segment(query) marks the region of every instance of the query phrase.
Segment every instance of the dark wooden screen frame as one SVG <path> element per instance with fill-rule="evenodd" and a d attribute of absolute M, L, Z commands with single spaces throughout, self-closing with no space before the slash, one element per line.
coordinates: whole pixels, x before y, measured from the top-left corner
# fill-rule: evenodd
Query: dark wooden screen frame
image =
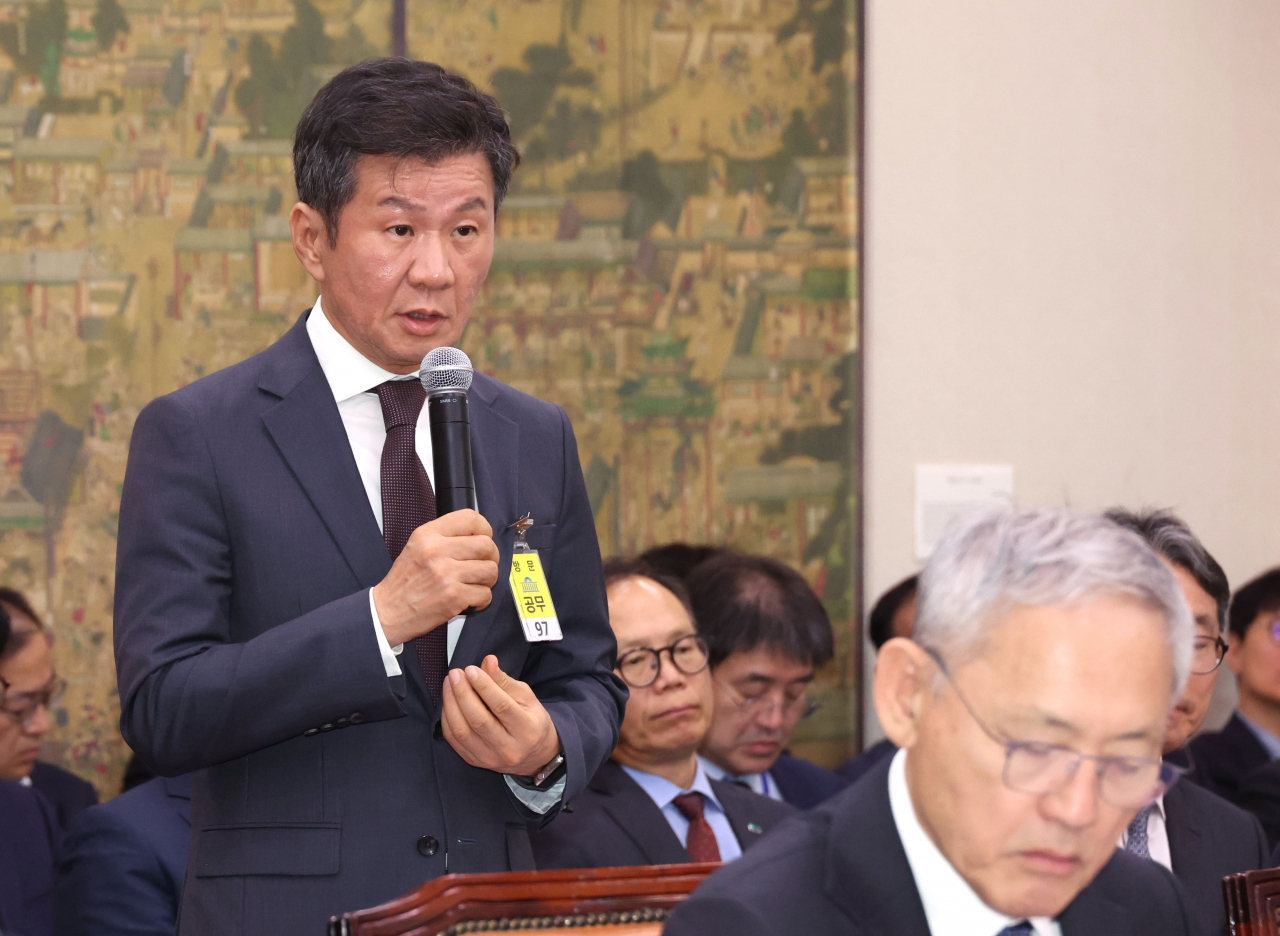
<path fill-rule="evenodd" d="M 516 918 L 546 920 L 541 926 L 576 926 L 660 920 L 719 866 L 718 862 L 675 865 L 457 875 L 449 875 L 429 881 L 404 896 L 377 907 L 331 918 L 328 936 L 437 936 L 457 923 Z M 627 914 L 625 919 L 609 919 L 613 914 Z"/>

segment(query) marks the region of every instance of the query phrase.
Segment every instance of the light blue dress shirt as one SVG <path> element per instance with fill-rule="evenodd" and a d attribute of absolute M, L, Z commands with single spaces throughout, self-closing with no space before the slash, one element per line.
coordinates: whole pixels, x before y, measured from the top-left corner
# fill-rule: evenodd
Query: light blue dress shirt
<path fill-rule="evenodd" d="M 734 776 L 702 755 L 698 755 L 699 764 L 711 779 L 744 784 L 754 792 L 780 802 L 785 801 L 770 772 L 766 771 L 761 773 Z"/>
<path fill-rule="evenodd" d="M 687 847 L 689 822 L 674 803 L 675 797 L 690 792 L 702 793 L 704 802 L 704 815 L 715 836 L 722 861 L 729 862 L 741 857 L 742 849 L 722 805 L 716 797 L 705 772 L 699 763 L 693 785 L 686 791 L 665 778 L 623 765 L 623 770 L 638 784 L 660 809 L 683 847 Z"/>

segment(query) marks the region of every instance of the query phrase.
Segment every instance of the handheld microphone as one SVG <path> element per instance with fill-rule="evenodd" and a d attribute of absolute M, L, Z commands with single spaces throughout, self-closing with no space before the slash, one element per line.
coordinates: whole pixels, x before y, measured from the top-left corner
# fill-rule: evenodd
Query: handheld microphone
<path fill-rule="evenodd" d="M 473 378 L 473 369 L 467 354 L 455 348 L 442 346 L 429 352 L 423 360 L 420 372 L 420 379 L 426 391 L 434 473 L 434 486 L 438 516 L 464 508 L 477 509 L 472 454 L 467 393 Z"/>

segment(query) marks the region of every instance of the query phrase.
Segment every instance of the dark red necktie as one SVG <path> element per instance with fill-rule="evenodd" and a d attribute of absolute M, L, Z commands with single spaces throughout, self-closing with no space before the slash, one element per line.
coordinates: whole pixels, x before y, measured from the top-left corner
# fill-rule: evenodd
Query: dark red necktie
<path fill-rule="evenodd" d="M 382 453 L 380 470 L 384 542 L 393 561 L 400 555 L 411 535 L 420 526 L 437 518 L 436 500 L 429 478 L 416 450 L 416 428 L 425 398 L 425 390 L 417 379 L 384 382 L 375 388 L 380 401 L 387 433 Z M 411 641 L 422 668 L 427 689 L 433 701 L 439 701 L 447 668 L 447 625 L 443 624 L 427 634 Z"/>
<path fill-rule="evenodd" d="M 694 862 L 718 862 L 722 860 L 715 835 L 704 814 L 704 805 L 702 794 L 695 792 L 678 795 L 673 801 L 677 808 L 689 821 L 686 849 Z"/>

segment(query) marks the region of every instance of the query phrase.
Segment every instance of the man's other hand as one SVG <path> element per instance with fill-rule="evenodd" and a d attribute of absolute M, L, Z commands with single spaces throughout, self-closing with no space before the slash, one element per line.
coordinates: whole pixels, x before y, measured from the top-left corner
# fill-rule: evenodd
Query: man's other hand
<path fill-rule="evenodd" d="M 444 682 L 442 725 L 445 738 L 466 762 L 474 766 L 517 776 L 530 776 L 555 758 L 560 748 L 560 740 L 551 718 L 529 685 L 502 672 L 494 655 L 484 657 L 481 666 L 450 670 Z"/>
<path fill-rule="evenodd" d="M 489 522 L 474 510 L 467 509 L 449 513 L 416 529 L 385 579 L 371 590 L 383 630 L 390 645 L 395 646 L 429 632 L 471 606 L 479 610 L 488 606 L 492 599 L 492 588 L 497 583 L 499 554 Z"/>

